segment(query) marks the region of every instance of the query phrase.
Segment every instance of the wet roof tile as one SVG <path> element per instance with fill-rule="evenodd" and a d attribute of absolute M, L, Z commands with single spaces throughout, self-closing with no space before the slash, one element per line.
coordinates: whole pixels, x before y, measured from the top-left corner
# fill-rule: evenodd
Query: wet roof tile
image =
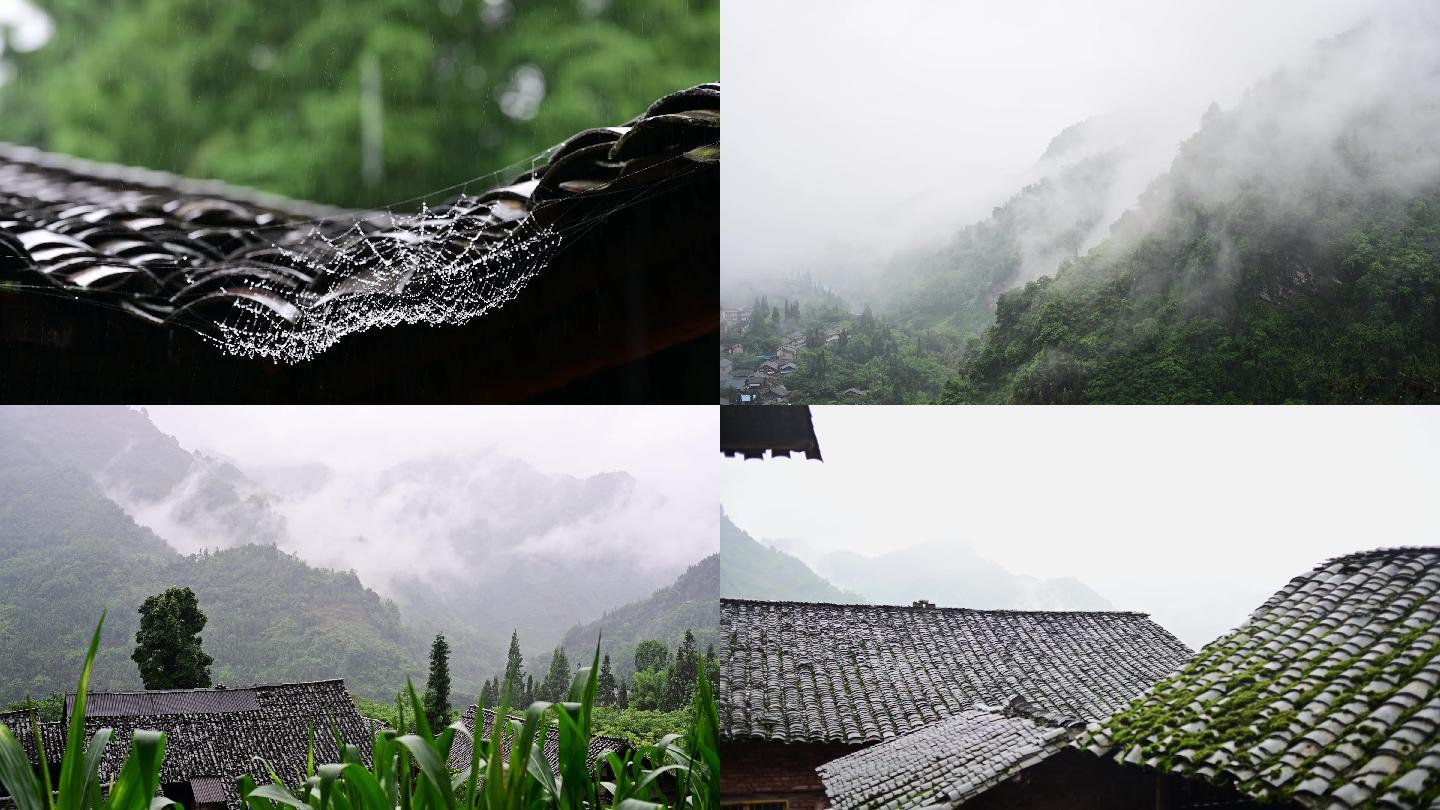
<path fill-rule="evenodd" d="M 1039 711 L 1017 698 L 1004 707 L 976 707 L 929 725 L 920 730 L 833 760 L 817 769 L 835 810 L 859 810 L 955 807 L 1067 747 L 1075 730 L 1084 726 L 1083 721 Z"/>
<path fill-rule="evenodd" d="M 1259 607 L 1240 628 L 1203 648 L 1189 665 L 1133 705 L 1092 730 L 1079 744 L 1088 750 L 1123 761 L 1230 784 L 1259 801 L 1294 800 L 1307 807 L 1433 807 L 1440 803 L 1440 578 L 1440 547 L 1381 549 L 1335 558 L 1296 578 Z"/>
<path fill-rule="evenodd" d="M 1019 695 L 1043 711 L 1091 720 L 1104 718 L 1189 659 L 1191 650 L 1143 614 L 1122 612 L 1056 612 L 722 600 L 720 657 L 717 688 L 722 737 L 734 740 L 754 739 L 793 742 L 867 743 L 893 739 L 982 704 L 999 705 Z"/>

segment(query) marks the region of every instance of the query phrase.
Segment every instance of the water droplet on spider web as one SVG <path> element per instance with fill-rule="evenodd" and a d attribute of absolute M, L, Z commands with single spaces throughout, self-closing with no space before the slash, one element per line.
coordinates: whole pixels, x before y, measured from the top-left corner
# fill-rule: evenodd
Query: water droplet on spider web
<path fill-rule="evenodd" d="M 339 234 L 316 225 L 297 246 L 273 245 L 279 252 L 309 271 L 317 281 L 299 293 L 259 279 L 247 285 L 230 314 L 218 321 L 216 332 L 204 336 L 229 354 L 296 363 L 314 358 L 347 336 L 372 329 L 407 324 L 462 325 L 513 300 L 530 280 L 543 271 L 562 241 L 559 232 L 526 219 L 501 238 L 483 230 L 464 214 L 477 206 L 473 198 L 463 195 L 444 213 L 433 213 L 426 205 L 415 215 L 389 215 L 389 225 L 381 231 L 355 223 Z"/>

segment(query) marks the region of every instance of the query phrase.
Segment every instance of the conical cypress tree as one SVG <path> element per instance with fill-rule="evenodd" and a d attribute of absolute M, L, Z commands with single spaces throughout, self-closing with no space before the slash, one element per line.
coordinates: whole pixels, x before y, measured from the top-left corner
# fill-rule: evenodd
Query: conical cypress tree
<path fill-rule="evenodd" d="M 626 682 L 621 681 L 619 685 L 616 704 L 618 708 L 623 710 L 629 708 L 628 689 Z"/>
<path fill-rule="evenodd" d="M 570 669 L 569 662 L 563 647 L 557 646 L 552 655 L 550 667 L 540 687 L 538 699 L 550 702 L 559 702 L 567 696 L 570 683 Z"/>
<path fill-rule="evenodd" d="M 616 706 L 617 694 L 616 680 L 612 672 L 609 657 L 607 653 L 603 658 L 600 672 L 597 678 L 597 687 L 596 704 L 602 706 Z"/>
<path fill-rule="evenodd" d="M 452 709 L 450 699 L 451 681 L 448 669 L 449 646 L 442 633 L 437 635 L 431 648 L 429 672 L 424 698 L 426 718 L 432 730 L 436 733 L 448 723 Z"/>
<path fill-rule="evenodd" d="M 497 697 L 497 701 L 501 696 L 508 695 L 510 706 L 528 706 L 529 701 L 524 699 L 525 677 L 520 646 L 518 640 L 518 632 L 512 631 L 512 638 L 509 649 L 503 683 L 501 685 L 501 695 Z"/>

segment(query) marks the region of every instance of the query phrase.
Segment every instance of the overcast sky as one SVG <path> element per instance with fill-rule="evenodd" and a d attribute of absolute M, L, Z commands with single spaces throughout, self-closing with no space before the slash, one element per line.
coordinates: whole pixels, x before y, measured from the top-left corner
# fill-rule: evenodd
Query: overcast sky
<path fill-rule="evenodd" d="M 1435 544 L 1436 493 L 1440 491 L 1440 410 L 1418 408 L 904 408 L 836 406 L 811 409 L 825 462 L 784 459 L 721 462 L 722 504 L 736 524 L 758 539 L 795 539 L 819 552 L 847 548 L 871 555 L 930 540 L 964 541 L 1016 574 L 1077 577 L 1121 609 L 1144 611 L 1196 649 L 1239 623 L 1284 583 L 1331 556 L 1385 546 Z"/>
<path fill-rule="evenodd" d="M 1300 55 L 1310 44 L 1350 27 L 1386 0 L 1376 0 L 908 0 L 882 3 L 871 0 L 727 0 L 722 21 L 722 77 L 728 91 L 722 209 L 722 274 L 731 281 L 754 273 L 816 268 L 835 257 L 858 261 L 971 223 L 1014 194 L 1053 136 L 1070 124 L 1110 111 L 1139 108 L 1183 123 L 1176 140 L 1193 129 L 1208 102 L 1232 103 L 1249 84 Z"/>
<path fill-rule="evenodd" d="M 499 406 L 390 407 L 246 406 L 146 406 L 155 424 L 190 449 L 211 451 L 250 465 L 289 465 L 318 461 L 337 469 L 354 468 L 375 471 L 404 460 L 457 453 L 494 451 L 525 462 L 544 472 L 584 476 L 623 469 L 668 497 L 693 505 L 713 504 L 718 472 L 713 465 L 718 417 L 715 407 Z"/>

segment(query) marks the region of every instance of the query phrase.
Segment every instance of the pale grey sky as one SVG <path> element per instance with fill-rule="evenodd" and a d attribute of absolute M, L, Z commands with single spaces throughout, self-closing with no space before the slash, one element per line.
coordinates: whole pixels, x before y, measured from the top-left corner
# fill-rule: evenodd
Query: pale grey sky
<path fill-rule="evenodd" d="M 758 273 L 824 268 L 825 263 L 877 261 L 900 245 L 948 234 L 980 218 L 1016 192 L 1052 137 L 1070 124 L 1110 111 L 1143 109 L 1165 140 L 1177 142 L 1194 129 L 1209 102 L 1232 103 L 1246 87 L 1299 55 L 1314 42 L 1350 27 L 1386 0 L 896 0 L 727 0 L 722 25 L 722 77 L 728 91 L 722 209 L 722 273 L 728 283 Z"/>
<path fill-rule="evenodd" d="M 1286 581 L 1331 556 L 1385 546 L 1436 544 L 1435 500 L 1440 488 L 1440 410 L 1430 408 L 917 408 L 836 406 L 812 408 L 825 462 L 723 460 L 720 484 L 723 505 L 735 523 L 757 538 L 796 540 L 818 551 L 850 549 L 871 555 L 934 539 L 964 541 L 1013 572 L 1043 577 L 1076 576 L 1122 609 L 1144 611 L 1196 648 L 1238 624 Z"/>

